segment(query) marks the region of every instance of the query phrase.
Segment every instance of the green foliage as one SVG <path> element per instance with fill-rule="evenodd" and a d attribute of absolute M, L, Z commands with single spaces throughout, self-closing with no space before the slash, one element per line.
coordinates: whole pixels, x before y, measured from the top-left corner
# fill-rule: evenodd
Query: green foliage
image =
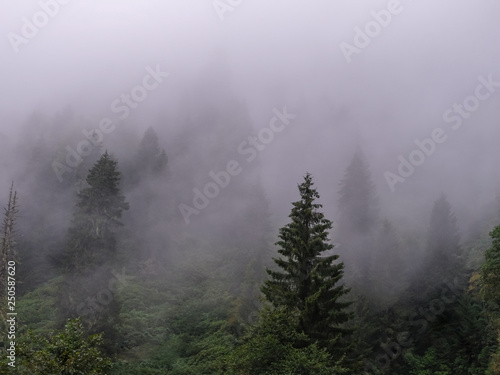
<path fill-rule="evenodd" d="M 455 375 L 446 364 L 443 364 L 439 361 L 436 348 L 432 347 L 426 351 L 425 355 L 421 357 L 416 355 L 410 354 L 406 356 L 407 361 L 409 362 L 411 366 L 410 375 Z"/>
<path fill-rule="evenodd" d="M 334 360 L 326 350 L 319 348 L 317 344 L 311 343 L 307 335 L 296 330 L 299 318 L 298 313 L 282 307 L 276 308 L 267 306 L 261 311 L 258 323 L 247 333 L 244 344 L 235 349 L 228 361 L 228 374 L 269 375 L 332 375 L 347 373 L 347 370 L 341 366 L 342 358 Z"/>
<path fill-rule="evenodd" d="M 498 329 L 498 325 L 500 321 L 498 309 L 500 302 L 500 226 L 496 226 L 490 233 L 492 241 L 491 247 L 485 252 L 485 262 L 482 266 L 480 276 L 481 286 L 481 294 L 483 297 L 489 304 L 496 319 L 496 328 Z M 496 352 L 492 354 L 487 373 L 487 375 L 495 375 L 500 374 L 500 345 L 498 346 Z M 500 330 L 498 331 L 498 344 L 500 344 Z"/>
<path fill-rule="evenodd" d="M 123 218 L 132 235 L 122 236 L 119 230 L 123 211 L 129 208 L 121 191 L 116 162 L 106 153 L 94 165 L 80 194 L 67 240 L 65 276 L 54 278 L 51 273 L 46 279 L 37 277 L 18 299 L 19 374 L 104 373 L 118 375 L 216 375 L 308 375 L 362 374 L 356 366 L 360 357 L 376 374 L 411 375 L 495 375 L 499 373 L 500 361 L 494 320 L 498 318 L 499 264 L 500 234 L 497 230 L 479 280 L 466 295 L 460 286 L 453 302 L 446 302 L 444 310 L 431 320 L 430 306 L 438 310 L 442 283 L 463 274 L 463 259 L 469 256 L 469 266 L 479 267 L 487 241 L 470 238 L 473 247 L 462 260 L 455 220 L 448 203 L 442 197 L 436 202 L 431 219 L 427 244 L 429 257 L 423 275 L 413 266 L 426 236 L 411 231 L 411 244 L 405 228 L 394 229 L 388 221 L 379 224 L 373 187 L 365 161 L 356 155 L 341 186 L 342 248 L 359 258 L 368 269 L 357 263 L 352 271 L 368 270 L 363 281 L 354 283 L 353 292 L 342 284 L 347 273 L 328 237 L 333 224 L 319 211 L 318 196 L 309 174 L 299 188 L 301 199 L 293 204 L 290 223 L 279 231 L 278 254 L 268 280 L 261 289 L 267 301 L 259 312 L 258 292 L 265 270 L 264 255 L 268 246 L 265 193 L 244 180 L 235 180 L 225 193 L 238 201 L 237 207 L 252 206 L 236 216 L 229 214 L 211 227 L 204 222 L 184 229 L 176 224 L 167 201 L 179 199 L 173 191 L 158 195 L 169 183 L 166 154 L 159 146 L 156 134 L 150 129 L 145 134 L 138 152 L 130 162 L 127 171 L 128 197 L 132 199 L 133 214 Z M 42 232 L 65 231 L 66 226 L 48 219 L 53 226 L 37 224 L 30 226 L 29 252 L 35 252 L 38 239 L 45 239 L 40 246 L 58 248 L 63 239 L 44 241 L 50 236 Z M 369 363 L 399 338 L 405 332 L 412 341 L 391 358 L 390 368 L 379 371 Z M 404 293 L 408 271 L 414 271 L 414 284 L 426 293 Z M 113 276 L 117 266 L 127 266 L 126 284 L 116 283 Z M 68 317 L 82 315 L 81 321 L 70 320 L 64 332 L 50 333 Z M 30 268 L 45 260 L 49 252 L 44 250 L 30 259 Z M 117 356 L 113 364 L 101 353 L 112 348 Z M 90 303 L 101 297 L 101 311 L 91 311 Z M 0 361 L 0 374 L 10 370 L 3 357 Z M 24 271 L 30 275 L 47 270 L 48 266 Z M 476 292 L 480 286 L 488 302 L 480 301 Z M 234 201 L 229 199 L 218 207 L 212 206 L 207 210 L 233 205 Z M 46 202 L 40 212 L 54 206 L 54 199 Z M 426 321 L 424 332 L 415 332 L 423 326 L 414 323 Z M 88 332 L 106 332 L 102 335 L 88 336 Z M 418 315 L 412 320 L 406 319 L 416 311 Z M 240 182 L 249 186 L 238 191 Z M 41 221 L 38 214 L 32 221 Z"/>
<path fill-rule="evenodd" d="M 65 374 L 83 374 L 90 375 L 105 374 L 107 370 L 111 367 L 111 360 L 103 355 L 99 347 L 102 343 L 102 335 L 92 335 L 88 337 L 84 337 L 84 328 L 78 319 L 68 321 L 63 332 L 55 334 L 51 334 L 47 337 L 35 335 L 32 331 L 29 331 L 27 336 L 23 343 L 19 346 L 20 374 L 33 374 L 42 375 Z"/>
<path fill-rule="evenodd" d="M 88 333 L 104 332 L 107 352 L 115 352 L 119 349 L 122 339 L 118 334 L 120 305 L 114 296 L 112 261 L 116 261 L 116 244 L 115 231 L 117 227 L 122 225 L 120 220 L 123 210 L 127 210 L 129 206 L 120 190 L 120 174 L 117 169 L 117 163 L 106 151 L 90 170 L 86 180 L 88 185 L 77 194 L 78 200 L 72 222 L 68 232 L 68 240 L 63 256 L 64 270 L 64 283 L 61 289 L 59 304 L 59 317 L 62 322 L 68 318 L 81 316 L 86 329 Z"/>
<path fill-rule="evenodd" d="M 19 316 L 22 320 L 19 329 L 19 333 L 23 333 L 27 326 L 36 334 L 46 334 L 52 329 L 56 328 L 57 316 L 56 317 L 58 294 L 59 296 L 62 280 L 61 276 L 48 282 L 40 286 L 31 292 L 28 293 L 18 300 L 16 305 Z"/>
<path fill-rule="evenodd" d="M 491 360 L 489 364 L 489 366 L 485 374 L 488 375 L 500 375 L 500 330 L 498 333 L 498 347 L 499 347 L 495 353 L 491 356 Z"/>
<path fill-rule="evenodd" d="M 482 292 L 484 298 L 489 301 L 500 304 L 500 226 L 496 226 L 490 234 L 493 241 L 491 247 L 485 252 L 485 262 L 482 267 L 481 272 L 481 280 L 483 285 Z"/>

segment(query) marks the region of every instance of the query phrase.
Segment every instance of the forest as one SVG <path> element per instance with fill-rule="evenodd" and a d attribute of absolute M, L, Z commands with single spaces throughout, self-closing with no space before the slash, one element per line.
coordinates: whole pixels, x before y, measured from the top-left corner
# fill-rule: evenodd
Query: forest
<path fill-rule="evenodd" d="M 98 1 L 41 0 L 0 3 L 0 177 L 0 374 L 73 375 L 500 375 L 500 147 L 499 2 L 447 0 L 441 2 L 398 0 L 317 1 L 279 0 L 142 0 Z"/>
<path fill-rule="evenodd" d="M 195 177 L 185 163 L 188 159 L 203 163 L 203 153 L 195 154 L 182 148 L 169 150 L 151 126 L 135 143 L 136 149 L 120 159 L 99 145 L 60 183 L 50 164 L 51 151 L 40 138 L 25 146 L 26 170 L 13 182 L 5 205 L 1 236 L 2 331 L 9 331 L 9 318 L 15 315 L 15 351 L 6 335 L 3 342 L 2 373 L 9 373 L 15 358 L 16 373 L 57 374 L 411 374 L 498 374 L 500 370 L 499 328 L 500 258 L 500 199 L 476 226 L 475 233 L 464 240 L 459 230 L 453 208 L 444 193 L 436 197 L 425 224 L 427 232 L 420 233 L 389 220 L 379 204 L 368 161 L 361 150 L 355 152 L 340 179 L 337 191 L 339 215 L 336 225 L 324 215 L 312 174 L 306 172 L 297 184 L 287 223 L 275 233 L 270 221 L 268 200 L 256 174 L 235 176 L 205 210 L 216 219 L 187 224 L 178 207 L 186 200 Z M 70 108 L 52 119 L 34 113 L 26 126 L 49 120 L 57 133 L 59 124 L 74 121 Z M 15 291 L 13 304 L 8 303 L 7 289 Z M 189 136 L 179 135 L 179 144 L 189 138 L 193 129 L 185 129 Z M 214 180 L 222 184 L 220 172 Z"/>

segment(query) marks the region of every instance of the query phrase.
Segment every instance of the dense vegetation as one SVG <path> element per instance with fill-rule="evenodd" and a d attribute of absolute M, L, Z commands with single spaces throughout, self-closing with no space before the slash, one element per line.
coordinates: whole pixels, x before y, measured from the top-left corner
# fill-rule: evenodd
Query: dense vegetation
<path fill-rule="evenodd" d="M 192 201 L 193 187 L 204 183 L 190 170 L 188 161 L 209 166 L 203 158 L 205 150 L 192 151 L 187 140 L 206 131 L 193 126 L 172 145 L 172 153 L 166 152 L 153 128 L 149 128 L 140 140 L 124 133 L 135 152 L 108 152 L 98 146 L 59 182 L 50 167 L 51 150 L 39 139 L 26 160 L 28 173 L 21 174 L 6 201 L 1 236 L 1 298 L 2 330 L 7 329 L 6 262 L 16 261 L 17 299 L 16 370 L 9 366 L 6 352 L 10 344 L 4 336 L 1 373 L 72 374 L 270 374 L 372 374 L 421 375 L 500 374 L 500 225 L 499 215 L 485 216 L 476 232 L 462 241 L 451 205 L 444 194 L 436 198 L 425 233 L 391 222 L 379 205 L 365 156 L 356 152 L 340 182 L 338 227 L 326 218 L 310 173 L 298 184 L 298 200 L 292 203 L 289 222 L 276 232 L 270 221 L 267 201 L 255 170 L 250 169 L 224 186 L 223 197 L 211 200 L 198 214 L 192 214 L 189 226 L 178 212 L 178 204 Z M 212 155 L 215 165 L 230 159 L 223 149 Z M 54 119 L 54 129 L 62 122 L 74 119 L 70 111 Z M 220 126 L 215 112 L 206 127 Z M 206 214 L 212 220 L 197 220 Z M 248 128 L 243 115 L 242 130 Z M 221 186 L 225 175 L 218 175 Z"/>

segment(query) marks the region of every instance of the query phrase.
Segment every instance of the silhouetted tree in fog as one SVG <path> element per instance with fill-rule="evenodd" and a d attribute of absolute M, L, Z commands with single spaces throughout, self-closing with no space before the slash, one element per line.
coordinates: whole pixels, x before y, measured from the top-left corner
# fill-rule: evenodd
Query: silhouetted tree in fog
<path fill-rule="evenodd" d="M 376 242 L 374 248 L 375 253 L 372 260 L 369 272 L 370 283 L 368 285 L 368 295 L 371 301 L 375 302 L 380 307 L 389 305 L 395 302 L 400 293 L 407 287 L 406 282 L 406 266 L 403 260 L 402 247 L 397 235 L 396 231 L 391 223 L 386 218 L 382 223 L 380 228 L 375 238 Z"/>
<path fill-rule="evenodd" d="M 360 152 L 356 152 L 345 172 L 344 177 L 340 183 L 339 198 L 338 203 L 340 214 L 340 225 L 339 232 L 342 233 L 342 230 L 362 234 L 367 234 L 374 229 L 377 222 L 378 215 L 377 198 L 376 200 L 375 186 L 372 180 L 367 163 L 364 157 Z"/>
<path fill-rule="evenodd" d="M 367 163 L 361 152 L 356 152 L 346 170 L 340 185 L 338 204 L 339 212 L 339 222 L 337 238 L 341 245 L 339 250 L 345 260 L 347 269 L 355 273 L 353 277 L 358 281 L 367 282 L 369 267 L 373 256 L 374 244 L 373 234 L 378 222 L 378 206 L 374 184 L 371 178 Z"/>
<path fill-rule="evenodd" d="M 128 210 L 129 206 L 119 188 L 120 174 L 116 168 L 117 164 L 106 151 L 89 172 L 86 181 L 89 186 L 85 188 L 77 194 L 78 198 L 77 208 L 68 235 L 68 243 L 65 254 L 66 268 L 71 272 L 78 271 L 91 266 L 101 265 L 112 258 L 116 251 L 116 240 L 114 234 L 114 228 L 122 225 L 121 220 L 123 210 Z"/>
<path fill-rule="evenodd" d="M 427 238 L 427 250 L 423 270 L 426 275 L 426 279 L 430 284 L 430 286 L 443 282 L 447 279 L 451 279 L 464 273 L 464 264 L 461 255 L 460 238 L 455 216 L 451 209 L 451 206 L 443 193 L 435 202 L 432 210 Z"/>
<path fill-rule="evenodd" d="M 63 292 L 61 296 L 61 319 L 65 320 L 69 317 L 82 316 L 84 324 L 91 333 L 104 332 L 107 351 L 112 351 L 117 344 L 116 330 L 120 306 L 109 287 L 112 277 L 111 268 L 117 252 L 115 230 L 122 225 L 121 220 L 123 210 L 128 210 L 129 206 L 120 190 L 120 175 L 116 163 L 106 151 L 89 172 L 86 181 L 88 186 L 78 193 L 78 200 L 75 213 L 68 234 L 67 246 L 63 255 L 64 259 L 64 277 Z"/>
<path fill-rule="evenodd" d="M 136 251 L 132 254 L 142 269 L 148 273 L 154 273 L 158 271 L 158 267 L 163 266 L 168 257 L 170 220 L 174 214 L 173 193 L 169 181 L 168 160 L 165 150 L 161 147 L 157 134 L 153 128 L 149 127 L 145 132 L 138 147 L 137 151 L 126 167 L 125 178 L 129 199 L 134 208 L 134 215 L 129 217 L 127 223 L 136 229 L 133 234 L 133 241 Z"/>
<path fill-rule="evenodd" d="M 156 133 L 152 127 L 149 127 L 145 132 L 139 146 L 139 148 L 135 157 L 133 166 L 134 182 L 138 182 L 142 178 L 160 174 L 166 172 L 168 159 L 165 150 L 160 147 L 158 137 Z"/>

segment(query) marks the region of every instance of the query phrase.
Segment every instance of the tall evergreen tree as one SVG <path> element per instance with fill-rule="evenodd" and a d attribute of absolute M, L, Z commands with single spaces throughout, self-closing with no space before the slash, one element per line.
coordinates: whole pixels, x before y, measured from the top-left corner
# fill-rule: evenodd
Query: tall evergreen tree
<path fill-rule="evenodd" d="M 482 284 L 481 293 L 483 297 L 490 305 L 490 309 L 497 310 L 495 325 L 498 330 L 498 345 L 495 353 L 492 355 L 487 375 L 495 375 L 500 374 L 500 319 L 498 316 L 498 308 L 500 305 L 500 225 L 493 228 L 495 229 L 489 233 L 492 239 L 492 245 L 485 253 L 485 261 L 481 269 L 481 282 Z"/>
<path fill-rule="evenodd" d="M 343 232 L 357 234 L 367 234 L 375 228 L 378 217 L 378 205 L 376 195 L 375 186 L 371 178 L 370 172 L 366 160 L 361 152 L 356 152 L 345 172 L 344 178 L 340 183 L 338 206 L 340 213 L 340 222 L 339 235 L 344 236 Z"/>
<path fill-rule="evenodd" d="M 120 174 L 116 167 L 117 164 L 106 151 L 90 170 L 86 180 L 88 186 L 77 194 L 78 198 L 77 208 L 69 232 L 68 243 L 65 254 L 66 266 L 70 272 L 77 271 L 86 267 L 100 265 L 113 257 L 116 250 L 116 241 L 114 233 L 115 228 L 122 225 L 121 220 L 123 210 L 128 210 L 129 206 L 119 188 Z"/>
<path fill-rule="evenodd" d="M 485 262 L 481 269 L 482 293 L 485 299 L 500 305 L 500 226 L 496 226 L 490 233 L 492 240 L 492 245 L 485 253 Z"/>
<path fill-rule="evenodd" d="M 343 300 L 350 290 L 340 283 L 343 276 L 343 263 L 335 263 L 339 257 L 335 254 L 326 256 L 325 253 L 332 249 L 333 245 L 329 243 L 328 232 L 332 227 L 332 222 L 324 217 L 323 213 L 318 211 L 322 206 L 314 201 L 320 197 L 313 185 L 311 174 L 306 174 L 304 182 L 298 186 L 301 199 L 293 204 L 290 216 L 291 222 L 280 230 L 278 245 L 281 258 L 273 259 L 282 271 L 267 271 L 271 278 L 265 282 L 262 291 L 266 298 L 277 308 L 285 308 L 292 311 L 296 311 L 298 315 L 298 330 L 305 333 L 311 342 L 316 342 L 325 349 L 337 360 L 349 352 L 348 344 L 345 339 L 351 331 L 344 326 L 353 317 L 347 310 L 351 303 Z"/>
<path fill-rule="evenodd" d="M 424 265 L 424 269 L 426 276 L 424 282 L 429 292 L 436 288 L 440 287 L 443 282 L 449 282 L 458 276 L 463 277 L 464 273 L 464 264 L 461 257 L 460 238 L 456 218 L 445 195 L 443 193 L 435 202 L 431 214 L 429 229 L 427 239 L 427 251 L 425 255 Z"/>
<path fill-rule="evenodd" d="M 416 337 L 412 353 L 408 358 L 410 366 L 421 371 L 431 371 L 435 372 L 448 369 L 449 373 L 459 373 L 459 367 L 465 362 L 472 366 L 472 357 L 479 355 L 477 341 L 470 332 L 476 333 L 484 325 L 478 320 L 468 327 L 467 320 L 469 316 L 479 317 L 476 307 L 469 303 L 465 288 L 465 266 L 461 256 L 461 252 L 459 234 L 455 216 L 444 194 L 442 194 L 434 203 L 430 218 L 429 228 L 427 238 L 427 247 L 421 271 L 413 278 L 404 302 L 413 312 L 410 319 L 425 316 L 425 329 L 413 327 L 410 333 Z M 460 353 L 464 347 L 468 348 L 468 354 Z"/>
<path fill-rule="evenodd" d="M 382 223 L 376 237 L 376 256 L 372 257 L 372 261 L 369 274 L 370 282 L 368 286 L 370 301 L 375 303 L 377 307 L 387 307 L 391 305 L 403 291 L 407 287 L 405 274 L 406 269 L 401 252 L 402 247 L 392 224 L 386 218 Z"/>
<path fill-rule="evenodd" d="M 136 153 L 125 172 L 126 184 L 130 191 L 128 196 L 131 203 L 135 208 L 135 214 L 128 218 L 127 224 L 136 229 L 132 239 L 136 247 L 141 247 L 142 251 L 135 253 L 137 264 L 147 274 L 163 272 L 162 268 L 169 258 L 168 249 L 170 241 L 166 223 L 172 219 L 174 209 L 172 189 L 169 183 L 168 174 L 168 161 L 166 153 L 161 147 L 156 132 L 150 126 L 143 135 Z"/>
<path fill-rule="evenodd" d="M 166 172 L 168 159 L 165 150 L 160 147 L 158 137 L 155 131 L 151 126 L 145 132 L 139 146 L 139 148 L 135 158 L 134 173 L 135 177 L 133 182 L 138 183 L 140 179 L 154 175 L 159 175 L 162 173 Z"/>
<path fill-rule="evenodd" d="M 339 249 L 340 253 L 343 257 L 352 279 L 356 283 L 367 284 L 369 279 L 369 267 L 374 255 L 372 254 L 374 241 L 373 234 L 378 222 L 378 205 L 375 187 L 371 177 L 367 162 L 362 153 L 358 151 L 353 157 L 340 184 L 338 204 L 339 212 L 339 222 L 337 238 L 341 245 Z"/>
<path fill-rule="evenodd" d="M 75 317 L 80 316 L 89 333 L 104 332 L 106 349 L 110 352 L 116 350 L 119 343 L 119 338 L 116 329 L 120 307 L 118 302 L 109 286 L 113 278 L 111 266 L 116 254 L 116 242 L 115 231 L 117 227 L 122 225 L 121 220 L 123 210 L 127 210 L 129 206 L 121 192 L 119 185 L 120 179 L 120 174 L 117 169 L 117 163 L 106 151 L 90 170 L 86 180 L 88 186 L 78 193 L 78 200 L 72 223 L 68 233 L 68 241 L 64 255 L 65 279 L 60 304 L 60 318 L 63 322 L 69 317 Z"/>

